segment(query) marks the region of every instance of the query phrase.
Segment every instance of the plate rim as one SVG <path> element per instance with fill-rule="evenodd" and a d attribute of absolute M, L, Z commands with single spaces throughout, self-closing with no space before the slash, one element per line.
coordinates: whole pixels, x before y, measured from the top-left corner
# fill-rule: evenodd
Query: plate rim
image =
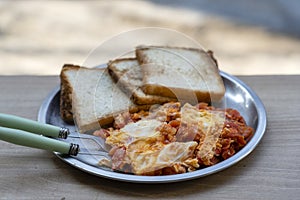
<path fill-rule="evenodd" d="M 243 81 L 236 77 L 227 73 L 220 71 L 221 77 L 227 79 L 235 84 L 238 84 L 249 93 L 254 100 L 258 118 L 257 121 L 257 127 L 255 131 L 254 135 L 247 145 L 238 152 L 231 157 L 215 165 L 191 172 L 181 174 L 158 176 L 145 176 L 126 174 L 110 171 L 93 166 L 83 162 L 71 156 L 66 156 L 56 152 L 53 152 L 58 158 L 72 166 L 80 170 L 96 176 L 125 182 L 138 183 L 166 183 L 184 181 L 198 178 L 210 175 L 211 174 L 216 173 L 232 166 L 240 161 L 246 157 L 254 150 L 261 140 L 266 130 L 267 124 L 267 116 L 265 108 L 261 100 L 255 92 L 246 84 Z M 54 98 L 60 90 L 60 86 L 58 85 L 48 94 L 42 103 L 39 109 L 38 116 L 38 121 L 43 123 L 47 123 L 46 118 L 49 106 Z"/>

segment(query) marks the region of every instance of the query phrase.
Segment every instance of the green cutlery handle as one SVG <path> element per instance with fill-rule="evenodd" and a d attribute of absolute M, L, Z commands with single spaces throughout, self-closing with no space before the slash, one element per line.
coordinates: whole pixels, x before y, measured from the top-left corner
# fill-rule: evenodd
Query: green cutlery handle
<path fill-rule="evenodd" d="M 33 133 L 39 134 L 41 135 L 53 137 L 58 138 L 67 138 L 68 134 L 69 134 L 69 130 L 65 128 L 57 127 L 52 125 L 40 123 L 36 121 L 31 120 L 16 116 L 12 115 L 4 114 L 0 113 L 0 126 L 6 127 L 8 128 L 19 129 Z"/>
<path fill-rule="evenodd" d="M 0 139 L 11 143 L 23 146 L 31 147 L 41 149 L 52 151 L 59 152 L 63 154 L 73 155 L 77 155 L 77 154 L 79 150 L 79 145 L 65 142 L 53 139 L 39 135 L 33 134 L 25 131 L 8 128 L 2 127 L 0 127 Z"/>

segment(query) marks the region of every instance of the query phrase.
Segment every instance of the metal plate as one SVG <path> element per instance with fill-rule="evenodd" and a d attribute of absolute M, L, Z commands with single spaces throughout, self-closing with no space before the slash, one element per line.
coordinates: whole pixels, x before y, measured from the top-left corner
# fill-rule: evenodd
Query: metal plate
<path fill-rule="evenodd" d="M 112 171 L 109 169 L 102 168 L 96 165 L 100 157 L 94 156 L 80 155 L 76 157 L 66 156 L 54 152 L 60 159 L 73 166 L 81 170 L 94 175 L 116 180 L 129 182 L 142 183 L 162 183 L 175 182 L 193 179 L 209 175 L 220 171 L 229 167 L 238 162 L 245 157 L 251 152 L 253 151 L 262 138 L 265 131 L 267 122 L 265 109 L 263 104 L 257 95 L 247 85 L 237 78 L 223 72 L 220 72 L 224 82 L 226 89 L 225 97 L 220 106 L 224 107 L 237 109 L 245 119 L 248 125 L 255 129 L 255 133 L 253 137 L 246 146 L 230 158 L 215 165 L 192 172 L 182 174 L 159 176 L 144 176 L 125 174 Z M 75 126 L 68 125 L 60 119 L 59 108 L 59 87 L 56 87 L 48 96 L 44 101 L 40 108 L 38 116 L 38 121 L 41 122 L 69 128 L 73 134 L 77 134 Z M 72 139 L 67 139 L 68 142 L 72 142 Z"/>

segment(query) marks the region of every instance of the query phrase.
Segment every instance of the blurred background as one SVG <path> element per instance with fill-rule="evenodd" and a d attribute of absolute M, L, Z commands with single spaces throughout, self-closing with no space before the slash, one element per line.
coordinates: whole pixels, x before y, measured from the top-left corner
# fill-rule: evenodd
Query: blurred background
<path fill-rule="evenodd" d="M 206 48 L 214 51 L 215 56 L 218 60 L 220 69 L 228 73 L 236 75 L 285 74 L 300 74 L 300 14 L 299 10 L 300 4 L 299 0 L 217 0 L 213 1 L 205 0 L 194 0 L 184 1 L 180 0 L 112 1 L 18 1 L 0 0 L 0 75 L 59 75 L 63 63 L 83 64 L 90 52 L 102 42 L 113 36 L 123 32 L 142 27 L 159 27 L 173 29 L 182 33 L 194 39 Z"/>

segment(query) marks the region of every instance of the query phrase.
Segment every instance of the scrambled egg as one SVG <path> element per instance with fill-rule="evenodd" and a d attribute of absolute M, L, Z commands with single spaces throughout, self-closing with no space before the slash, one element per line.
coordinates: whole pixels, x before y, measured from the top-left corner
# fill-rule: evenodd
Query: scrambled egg
<path fill-rule="evenodd" d="M 213 164 L 212 160 L 216 157 L 216 148 L 222 148 L 222 145 L 219 143 L 226 119 L 226 114 L 224 110 L 220 110 L 208 107 L 208 106 L 203 109 L 191 105 L 187 103 L 182 108 L 178 102 L 175 103 L 168 103 L 161 106 L 148 115 L 135 122 L 131 121 L 123 127 L 119 129 L 109 129 L 109 136 L 105 138 L 108 145 L 112 146 L 113 152 L 111 153 L 112 159 L 111 163 L 101 162 L 115 170 L 123 171 L 139 175 L 150 174 L 165 169 L 171 169 L 173 173 L 183 173 L 189 171 L 193 171 L 200 168 L 200 165 L 208 166 Z"/>

